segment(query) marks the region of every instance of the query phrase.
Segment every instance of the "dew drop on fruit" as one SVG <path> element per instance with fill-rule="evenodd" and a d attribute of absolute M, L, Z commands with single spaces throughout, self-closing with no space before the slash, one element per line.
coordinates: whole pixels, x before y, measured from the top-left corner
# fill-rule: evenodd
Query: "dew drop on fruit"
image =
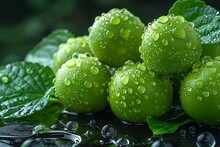
<path fill-rule="evenodd" d="M 157 41 L 158 40 L 160 35 L 158 34 L 160 33 L 155 33 L 154 35 L 153 33 L 152 39 L 153 41 Z"/>
<path fill-rule="evenodd" d="M 202 97 L 200 95 L 199 97 L 198 95 L 197 100 L 202 101 Z"/>
<path fill-rule="evenodd" d="M 220 61 L 220 56 L 217 56 L 213 59 L 216 61 Z"/>
<path fill-rule="evenodd" d="M 186 21 L 185 20 L 185 18 L 183 16 L 179 15 L 175 17 L 176 19 L 182 22 Z"/>
<path fill-rule="evenodd" d="M 212 61 L 210 61 L 206 63 L 206 66 L 209 67 L 213 65 L 215 63 Z"/>
<path fill-rule="evenodd" d="M 69 68 L 73 67 L 75 64 L 75 60 L 69 60 L 68 62 L 67 60 L 66 66 Z"/>
<path fill-rule="evenodd" d="M 209 132 L 205 132 L 201 134 L 197 137 L 196 144 L 197 147 L 214 147 L 216 143 L 215 137 L 210 133 Z"/>
<path fill-rule="evenodd" d="M 156 82 L 151 82 L 152 86 L 156 86 Z"/>
<path fill-rule="evenodd" d="M 90 68 L 90 70 L 93 75 L 97 75 L 99 73 L 99 69 L 97 67 L 93 66 Z"/>
<path fill-rule="evenodd" d="M 92 86 L 92 83 L 89 81 L 85 81 L 84 83 L 84 87 L 89 88 L 93 87 Z"/>
<path fill-rule="evenodd" d="M 139 64 L 138 63 L 137 68 L 143 71 L 147 70 L 146 69 L 146 68 L 143 64 Z"/>
<path fill-rule="evenodd" d="M 192 47 L 192 42 L 190 41 L 186 43 L 186 48 L 189 49 Z"/>
<path fill-rule="evenodd" d="M 70 86 L 71 81 L 67 78 L 65 78 L 64 81 L 64 85 L 68 86 L 69 84 Z"/>
<path fill-rule="evenodd" d="M 125 76 L 127 75 L 123 76 L 122 75 L 121 82 L 122 85 L 127 85 L 129 81 L 129 76 Z"/>
<path fill-rule="evenodd" d="M 111 31 L 107 31 L 106 34 L 107 38 L 111 39 L 112 38 L 114 37 L 114 33 Z"/>
<path fill-rule="evenodd" d="M 134 93 L 133 92 L 132 88 L 128 88 L 128 93 L 130 94 Z"/>
<path fill-rule="evenodd" d="M 196 84 L 197 88 L 201 89 L 203 86 L 203 81 L 198 81 Z"/>
<path fill-rule="evenodd" d="M 203 91 L 203 96 L 205 97 L 209 97 L 209 92 L 205 91 L 204 93 Z"/>
<path fill-rule="evenodd" d="M 141 100 L 139 99 L 137 99 L 136 102 L 136 104 L 141 104 Z"/>
<path fill-rule="evenodd" d="M 169 40 L 163 39 L 162 40 L 162 44 L 165 46 L 167 46 L 169 42 L 167 41 Z"/>
<path fill-rule="evenodd" d="M 116 17 L 112 17 L 110 20 L 110 24 L 113 25 L 118 25 L 120 22 L 120 18 Z"/>
<path fill-rule="evenodd" d="M 141 94 L 143 94 L 145 91 L 146 90 L 144 86 L 138 86 L 138 92 Z"/>
<path fill-rule="evenodd" d="M 161 16 L 158 20 L 159 23 L 163 24 L 167 22 L 168 22 L 169 18 L 166 16 Z"/>
<path fill-rule="evenodd" d="M 109 125 L 106 125 L 102 128 L 101 133 L 102 137 L 106 139 L 111 139 L 115 138 L 115 137 L 117 133 L 117 132 L 113 127 L 111 124 L 107 124 Z"/>
<path fill-rule="evenodd" d="M 124 108 L 128 105 L 124 102 L 120 103 L 122 104 L 122 108 L 123 106 Z"/>
<path fill-rule="evenodd" d="M 9 82 L 9 78 L 7 76 L 3 76 L 1 79 L 2 83 L 7 84 Z"/>
<path fill-rule="evenodd" d="M 180 39 L 184 39 L 186 34 L 185 35 L 185 30 L 181 28 L 176 28 L 172 30 L 174 37 Z"/>
<path fill-rule="evenodd" d="M 126 39 L 128 38 L 130 34 L 130 30 L 126 29 L 121 29 L 120 32 L 120 37 Z"/>

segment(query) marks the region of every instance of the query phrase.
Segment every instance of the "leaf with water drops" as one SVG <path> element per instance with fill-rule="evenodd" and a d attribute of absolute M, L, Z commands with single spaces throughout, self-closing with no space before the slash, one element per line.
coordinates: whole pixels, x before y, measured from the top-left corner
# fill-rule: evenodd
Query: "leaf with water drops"
<path fill-rule="evenodd" d="M 45 66 L 48 66 L 52 68 L 53 64 L 53 54 L 57 52 L 60 44 L 65 42 L 70 38 L 74 36 L 67 30 L 60 29 L 54 31 L 46 37 L 42 39 L 42 41 L 37 44 L 27 55 L 25 60 L 28 61 L 41 64 Z"/>
<path fill-rule="evenodd" d="M 31 118 L 31 116 L 35 115 L 34 120 L 43 120 L 40 118 L 47 116 L 52 116 L 45 114 L 49 111 L 51 111 L 50 108 L 45 108 L 49 105 L 50 97 L 53 97 L 54 90 L 53 85 L 53 80 L 55 76 L 53 72 L 49 67 L 45 67 L 41 65 L 36 63 L 24 62 L 18 62 L 9 64 L 0 68 L 0 116 L 4 119 L 11 119 L 27 117 Z M 58 108 L 54 105 L 54 110 L 52 114 L 57 114 L 55 109 L 60 110 L 58 106 Z M 39 111 L 44 110 L 44 113 Z M 56 100 L 54 97 L 55 102 L 56 104 Z M 50 103 L 51 104 L 54 102 Z"/>
<path fill-rule="evenodd" d="M 194 27 L 197 29 L 201 36 L 201 43 L 204 44 L 212 44 L 220 42 L 220 22 L 219 24 L 220 18 L 219 11 L 218 11 L 214 8 L 210 6 L 205 4 L 203 1 L 199 0 L 179 0 L 173 4 L 169 11 L 169 14 L 179 15 L 183 15 L 186 20 L 194 23 Z"/>

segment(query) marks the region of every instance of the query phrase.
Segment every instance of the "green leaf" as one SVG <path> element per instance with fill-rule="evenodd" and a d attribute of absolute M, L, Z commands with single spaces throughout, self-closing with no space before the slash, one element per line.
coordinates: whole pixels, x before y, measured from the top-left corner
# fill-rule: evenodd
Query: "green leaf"
<path fill-rule="evenodd" d="M 192 122 L 192 120 L 190 119 L 185 117 L 185 113 L 181 113 L 180 115 L 179 113 L 179 116 L 171 118 L 172 119 L 162 120 L 161 120 L 150 117 L 147 118 L 147 122 L 149 127 L 154 135 L 162 135 L 168 133 L 173 133 L 177 130 L 179 126 L 186 124 L 190 122 Z"/>
<path fill-rule="evenodd" d="M 53 80 L 55 76 L 53 72 L 49 67 L 45 67 L 41 65 L 36 63 L 24 62 L 19 62 L 15 63 L 9 64 L 0 68 L 0 116 L 4 119 L 11 119 L 28 117 L 30 118 L 35 115 L 37 117 L 34 119 L 42 119 L 39 117 L 46 117 L 42 115 L 38 116 L 37 114 L 47 113 L 48 110 L 41 112 L 39 112 L 45 109 L 51 109 L 47 107 L 53 103 L 57 103 L 57 99 L 53 97 L 54 93 Z M 55 104 L 58 105 L 60 104 Z"/>
<path fill-rule="evenodd" d="M 204 44 L 211 44 L 215 43 L 220 42 L 220 18 L 219 11 L 210 6 L 205 4 L 203 1 L 199 0 L 177 0 L 170 9 L 169 12 L 169 14 L 180 15 L 184 16 L 186 20 L 194 23 L 196 29 L 197 29 L 201 36 L 201 43 Z"/>
<path fill-rule="evenodd" d="M 65 43 L 70 37 L 73 37 L 72 32 L 71 34 L 68 30 L 58 29 L 60 30 L 56 30 L 49 35 L 36 45 L 27 55 L 25 60 L 28 61 L 41 64 L 45 66 L 49 66 L 51 69 L 53 66 L 53 54 L 57 52 L 58 50 L 58 48 L 61 43 Z"/>

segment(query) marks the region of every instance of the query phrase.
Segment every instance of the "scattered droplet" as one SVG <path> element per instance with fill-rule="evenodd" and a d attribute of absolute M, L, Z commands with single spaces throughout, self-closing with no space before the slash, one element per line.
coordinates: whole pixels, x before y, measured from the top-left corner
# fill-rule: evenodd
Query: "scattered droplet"
<path fill-rule="evenodd" d="M 186 35 L 185 32 L 185 30 L 181 28 L 176 28 L 172 30 L 174 37 L 180 39 L 184 39 Z"/>
<path fill-rule="evenodd" d="M 112 17 L 110 21 L 110 24 L 113 25 L 118 25 L 120 22 L 120 18 L 116 17 Z"/>
<path fill-rule="evenodd" d="M 143 94 L 145 91 L 146 90 L 144 86 L 138 86 L 138 92 L 141 94 Z"/>
<path fill-rule="evenodd" d="M 138 63 L 137 68 L 143 71 L 147 70 L 146 69 L 146 68 L 143 64 L 139 64 Z"/>
<path fill-rule="evenodd" d="M 120 137 L 122 138 L 119 138 L 116 142 L 116 146 L 119 147 L 129 147 L 130 145 L 130 141 L 126 138 Z"/>
<path fill-rule="evenodd" d="M 196 144 L 197 147 L 214 147 L 216 143 L 215 137 L 210 133 L 209 132 L 205 132 L 201 134 L 197 137 Z"/>
<path fill-rule="evenodd" d="M 73 121 L 68 121 L 70 122 L 67 122 L 65 126 L 66 130 L 70 131 L 74 131 L 78 129 L 79 125 L 77 122 Z"/>
<path fill-rule="evenodd" d="M 175 18 L 180 21 L 183 22 L 185 21 L 185 18 L 183 16 L 179 15 L 178 14 Z"/>
<path fill-rule="evenodd" d="M 111 139 L 115 138 L 117 132 L 113 127 L 111 124 L 107 124 L 109 125 L 106 125 L 102 128 L 101 133 L 102 137 L 106 139 Z"/>
<path fill-rule="evenodd" d="M 106 34 L 107 38 L 111 39 L 112 38 L 114 37 L 114 33 L 111 31 L 107 31 Z"/>
<path fill-rule="evenodd" d="M 68 60 L 66 64 L 67 67 L 70 68 L 74 66 L 75 64 L 75 60 Z"/>
<path fill-rule="evenodd" d="M 130 94 L 134 93 L 133 92 L 132 88 L 128 88 L 128 93 Z"/>
<path fill-rule="evenodd" d="M 93 75 L 97 75 L 99 73 L 99 69 L 95 66 L 92 66 L 90 69 L 90 70 Z"/>
<path fill-rule="evenodd" d="M 92 87 L 92 83 L 90 81 L 86 81 L 85 80 L 84 85 L 86 88 L 91 88 Z"/>
<path fill-rule="evenodd" d="M 153 41 L 157 41 L 158 40 L 160 35 L 158 34 L 160 33 L 155 33 L 154 35 L 153 33 L 152 39 Z"/>
<path fill-rule="evenodd" d="M 198 81 L 196 84 L 197 88 L 201 89 L 203 86 L 203 81 Z"/>
<path fill-rule="evenodd" d="M 167 22 L 168 22 L 169 18 L 166 16 L 161 16 L 158 20 L 159 23 L 163 24 Z"/>
<path fill-rule="evenodd" d="M 162 39 L 162 44 L 165 46 L 169 45 L 168 44 L 168 40 L 164 39 Z"/>
<path fill-rule="evenodd" d="M 121 80 L 122 85 L 127 85 L 129 81 L 129 76 L 126 76 L 126 75 L 122 77 Z"/>
<path fill-rule="evenodd" d="M 202 101 L 202 97 L 200 95 L 199 97 L 198 95 L 197 100 Z"/>
<path fill-rule="evenodd" d="M 136 102 L 137 104 L 141 104 L 141 100 L 139 99 L 137 99 Z"/>
<path fill-rule="evenodd" d="M 212 61 L 210 61 L 206 63 L 206 66 L 210 67 L 211 66 L 215 63 Z"/>
<path fill-rule="evenodd" d="M 204 92 L 203 93 L 204 98 L 205 97 L 209 97 L 209 93 L 210 92 L 206 91 Z"/>
<path fill-rule="evenodd" d="M 64 84 L 67 86 L 71 84 L 71 80 L 70 82 L 69 78 L 65 78 L 64 80 Z"/>
<path fill-rule="evenodd" d="M 186 48 L 189 49 L 192 47 L 192 42 L 190 41 L 186 43 Z"/>
<path fill-rule="evenodd" d="M 126 29 L 122 29 L 121 28 L 120 33 L 121 38 L 125 38 L 124 39 L 128 38 L 130 34 L 130 30 Z"/>
<path fill-rule="evenodd" d="M 196 133 L 197 129 L 195 126 L 191 125 L 188 130 L 190 134 L 191 133 L 193 134 Z"/>

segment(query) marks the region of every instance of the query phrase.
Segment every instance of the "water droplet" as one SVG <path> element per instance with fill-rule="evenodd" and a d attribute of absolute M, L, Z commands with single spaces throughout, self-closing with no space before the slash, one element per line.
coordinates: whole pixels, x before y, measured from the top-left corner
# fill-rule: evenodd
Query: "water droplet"
<path fill-rule="evenodd" d="M 119 97 L 120 96 L 120 92 L 118 92 L 117 94 L 116 92 L 116 97 Z"/>
<path fill-rule="evenodd" d="M 152 24 L 152 30 L 156 31 L 160 29 L 159 28 L 158 26 L 154 24 L 153 26 Z"/>
<path fill-rule="evenodd" d="M 197 147 L 214 147 L 216 143 L 215 137 L 210 133 L 209 132 L 205 132 L 201 134 L 197 137 L 196 144 Z"/>
<path fill-rule="evenodd" d="M 217 56 L 213 59 L 216 61 L 220 61 L 220 56 Z"/>
<path fill-rule="evenodd" d="M 198 96 L 197 99 L 197 100 L 202 101 L 202 97 Z"/>
<path fill-rule="evenodd" d="M 193 46 L 192 45 L 191 41 L 190 41 L 186 43 L 186 48 L 189 49 Z"/>
<path fill-rule="evenodd" d="M 183 137 L 185 137 L 187 135 L 187 131 L 183 129 L 180 131 L 180 135 Z"/>
<path fill-rule="evenodd" d="M 213 95 L 217 95 L 219 93 L 215 90 L 213 90 Z"/>
<path fill-rule="evenodd" d="M 167 22 L 168 22 L 169 18 L 166 16 L 161 16 L 158 20 L 159 23 L 163 24 Z"/>
<path fill-rule="evenodd" d="M 121 79 L 122 86 L 123 85 L 127 85 L 129 81 L 129 76 L 123 76 Z"/>
<path fill-rule="evenodd" d="M 75 60 L 68 60 L 66 64 L 67 67 L 70 68 L 74 66 L 75 64 Z"/>
<path fill-rule="evenodd" d="M 204 93 L 203 91 L 203 96 L 205 97 L 209 97 L 209 92 L 205 91 Z"/>
<path fill-rule="evenodd" d="M 93 66 L 90 68 L 90 70 L 93 75 L 97 75 L 99 73 L 99 69 L 97 67 Z"/>
<path fill-rule="evenodd" d="M 191 125 L 188 130 L 190 133 L 194 134 L 197 130 L 197 128 L 195 126 Z"/>
<path fill-rule="evenodd" d="M 86 125 L 91 127 L 94 128 L 96 127 L 96 122 L 93 118 L 91 121 L 90 119 L 90 122 Z"/>
<path fill-rule="evenodd" d="M 67 122 L 65 126 L 66 130 L 70 131 L 74 131 L 78 129 L 79 125 L 77 122 L 73 121 L 68 121 L 70 122 Z"/>
<path fill-rule="evenodd" d="M 198 81 L 196 84 L 197 88 L 201 89 L 203 86 L 203 81 Z"/>
<path fill-rule="evenodd" d="M 130 88 L 128 88 L 128 93 L 131 94 L 133 93 L 133 90 Z"/>
<path fill-rule="evenodd" d="M 192 91 L 192 87 L 188 86 L 190 87 L 187 87 L 187 89 L 190 93 Z"/>
<path fill-rule="evenodd" d="M 111 139 L 115 138 L 117 132 L 113 127 L 111 124 L 107 124 L 109 125 L 106 125 L 102 128 L 101 133 L 102 137 L 106 139 Z"/>
<path fill-rule="evenodd" d="M 85 80 L 84 85 L 86 88 L 91 88 L 92 87 L 92 83 L 90 81 L 86 81 Z"/>
<path fill-rule="evenodd" d="M 193 27 L 196 25 L 192 22 L 189 22 L 189 24 Z"/>
<path fill-rule="evenodd" d="M 120 34 L 121 38 L 125 38 L 124 39 L 128 38 L 130 34 L 130 30 L 125 29 L 121 29 L 120 32 Z"/>
<path fill-rule="evenodd" d="M 141 94 L 143 94 L 145 91 L 146 90 L 144 86 L 138 86 L 138 92 Z"/>
<path fill-rule="evenodd" d="M 118 25 L 120 22 L 120 18 L 116 17 L 112 17 L 110 21 L 110 24 L 113 25 Z"/>
<path fill-rule="evenodd" d="M 9 78 L 7 76 L 3 76 L 1 79 L 2 83 L 7 84 L 9 82 Z"/>
<path fill-rule="evenodd" d="M 33 70 L 32 70 L 29 68 L 26 70 L 27 74 L 31 75 L 33 72 Z"/>
<path fill-rule="evenodd" d="M 172 30 L 174 37 L 180 39 L 184 39 L 186 35 L 184 29 L 180 28 L 176 28 Z"/>
<path fill-rule="evenodd" d="M 87 130 L 84 134 L 84 136 L 89 137 L 93 135 L 93 132 L 89 130 Z"/>
<path fill-rule="evenodd" d="M 119 138 L 116 142 L 116 146 L 119 147 L 130 147 L 130 141 L 126 138 L 120 137 L 122 138 Z"/>
<path fill-rule="evenodd" d="M 156 86 L 156 82 L 152 81 L 154 82 L 151 82 L 152 86 Z"/>
<path fill-rule="evenodd" d="M 107 38 L 111 39 L 112 38 L 114 37 L 114 33 L 111 31 L 107 31 L 106 34 Z"/>
<path fill-rule="evenodd" d="M 123 105 L 121 106 L 125 108 L 127 106 L 125 102 L 120 103 Z"/>
<path fill-rule="evenodd" d="M 122 20 L 127 21 L 128 20 L 128 16 L 126 15 L 122 15 Z"/>
<path fill-rule="evenodd" d="M 64 81 L 64 85 L 68 85 L 67 86 L 71 84 L 71 81 L 67 78 L 65 78 Z"/>
<path fill-rule="evenodd" d="M 162 44 L 165 46 L 167 46 L 169 42 L 167 41 L 169 40 L 163 39 L 162 40 Z"/>
<path fill-rule="evenodd" d="M 141 100 L 139 99 L 137 99 L 136 102 L 137 104 L 141 104 Z"/>
<path fill-rule="evenodd" d="M 155 33 L 154 35 L 153 33 L 152 39 L 153 41 L 157 41 L 159 38 L 159 33 Z"/>
<path fill-rule="evenodd" d="M 139 64 L 138 63 L 137 68 L 143 71 L 147 70 L 146 69 L 146 68 L 143 64 Z"/>
<path fill-rule="evenodd" d="M 179 15 L 178 14 L 175 18 L 180 21 L 183 22 L 185 21 L 185 18 L 183 16 Z"/>

